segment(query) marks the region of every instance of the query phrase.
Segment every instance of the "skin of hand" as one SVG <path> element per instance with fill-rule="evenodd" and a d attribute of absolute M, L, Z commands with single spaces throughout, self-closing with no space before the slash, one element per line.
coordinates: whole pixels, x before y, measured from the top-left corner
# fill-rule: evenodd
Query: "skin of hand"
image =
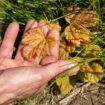
<path fill-rule="evenodd" d="M 78 64 L 73 61 L 61 60 L 57 60 L 58 58 L 59 46 L 57 43 L 53 48 L 50 56 L 46 56 L 44 59 L 36 58 L 34 61 L 30 62 L 26 61 L 23 57 L 22 58 L 21 51 L 22 46 L 21 43 L 17 51 L 16 57 L 13 60 L 12 57 L 14 46 L 15 41 L 18 34 L 19 29 L 19 25 L 16 23 L 11 23 L 8 27 L 5 33 L 3 42 L 2 43 L 0 49 L 0 105 L 5 105 L 17 99 L 21 99 L 27 97 L 27 96 L 31 96 L 37 93 L 43 89 L 46 86 L 47 82 L 65 70 L 74 66 Z M 38 24 L 36 21 L 32 20 L 30 20 L 27 24 L 24 31 L 23 36 L 24 36 L 26 31 L 33 27 L 37 27 L 38 26 L 43 27 L 44 31 L 48 30 L 46 26 L 44 21 L 40 21 Z M 52 29 L 49 35 L 54 35 L 55 39 L 58 40 L 59 40 L 59 33 L 56 29 Z M 71 71 L 71 73 L 77 72 L 79 69 L 78 67 Z M 34 65 L 37 64 L 38 66 Z"/>

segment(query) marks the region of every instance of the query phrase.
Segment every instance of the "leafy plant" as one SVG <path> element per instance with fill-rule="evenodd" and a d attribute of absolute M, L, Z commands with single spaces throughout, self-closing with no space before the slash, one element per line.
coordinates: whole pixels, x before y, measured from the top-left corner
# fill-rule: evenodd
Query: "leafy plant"
<path fill-rule="evenodd" d="M 95 83 L 102 79 L 102 75 L 104 70 L 103 66 L 103 62 L 105 62 L 105 15 L 105 11 L 104 7 L 105 3 L 104 0 L 52 0 L 19 0 L 15 1 L 7 0 L 3 0 L 5 1 L 0 1 L 2 6 L 5 7 L 4 10 L 0 10 L 2 11 L 0 17 L 0 19 L 4 21 L 4 26 L 13 21 L 17 21 L 21 26 L 22 30 L 25 24 L 28 20 L 33 18 L 37 20 L 38 21 L 42 19 L 46 19 L 48 22 L 48 24 L 52 24 L 55 22 L 59 23 L 61 28 L 60 35 L 60 42 L 59 59 L 71 59 L 75 60 L 79 64 L 75 67 L 80 66 L 80 71 L 75 74 L 74 73 L 75 77 L 72 82 L 71 76 L 68 72 L 73 69 L 68 70 L 64 73 L 55 78 L 54 83 L 56 82 L 56 83 L 59 88 L 61 92 L 61 94 L 66 94 L 72 90 L 75 85 L 77 81 L 86 82 L 90 82 Z M 49 38 L 45 38 L 42 33 L 39 32 L 41 30 L 38 28 L 34 29 L 29 29 L 25 37 L 23 39 L 24 48 L 23 52 L 23 56 L 29 59 L 37 52 L 36 48 L 37 48 L 39 43 L 44 44 L 42 43 L 46 43 L 46 39 L 50 39 Z M 32 53 L 33 49 L 29 50 L 26 51 L 25 47 L 29 47 L 27 46 L 33 43 L 28 41 L 28 45 L 26 42 L 30 39 L 34 40 L 34 51 L 36 52 Z M 38 31 L 38 35 L 39 39 L 36 39 L 36 32 L 34 31 Z M 37 54 L 41 55 L 41 50 L 37 51 L 40 52 Z M 48 54 L 47 52 L 48 50 L 44 51 Z M 56 24 L 53 25 L 56 27 Z M 55 41 L 54 44 L 56 43 Z M 36 45 L 37 47 L 35 48 Z"/>

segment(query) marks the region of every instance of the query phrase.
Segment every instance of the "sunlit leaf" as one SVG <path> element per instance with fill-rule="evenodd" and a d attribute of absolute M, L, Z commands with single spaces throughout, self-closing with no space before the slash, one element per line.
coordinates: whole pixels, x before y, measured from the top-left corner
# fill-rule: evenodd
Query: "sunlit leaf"
<path fill-rule="evenodd" d="M 74 81 L 70 81 L 69 78 L 69 76 L 65 76 L 63 77 L 59 77 L 56 79 L 56 83 L 59 88 L 62 95 L 64 95 L 71 91 L 73 88 L 75 84 L 75 79 Z"/>
<path fill-rule="evenodd" d="M 91 27 L 96 26 L 97 22 L 98 24 L 99 19 L 95 11 L 84 11 L 80 12 L 73 14 L 70 15 L 65 17 L 65 19 L 68 23 L 72 23 L 72 22 L 76 24 L 82 25 L 84 27 Z"/>
<path fill-rule="evenodd" d="M 68 26 L 66 27 L 64 32 L 66 40 L 71 43 L 77 47 L 78 47 L 81 45 L 81 41 L 83 43 L 87 43 L 85 44 L 90 43 L 90 38 L 89 37 L 90 33 L 91 32 L 79 25 L 75 25 L 77 26 Z"/>
<path fill-rule="evenodd" d="M 25 35 L 24 36 L 23 40 L 22 41 L 23 46 L 22 53 L 24 57 L 25 58 L 29 60 L 30 59 L 36 56 L 40 56 L 49 55 L 52 47 L 56 44 L 55 38 L 50 36 L 45 35 L 44 30 L 40 27 L 36 27 L 38 28 L 33 28 L 27 31 Z"/>
<path fill-rule="evenodd" d="M 83 54 L 83 56 L 97 56 L 101 54 L 102 54 L 102 50 L 99 45 L 91 44 L 92 45 L 87 45 L 85 50 Z"/>
<path fill-rule="evenodd" d="M 102 77 L 103 69 L 101 65 L 97 63 L 93 62 L 95 63 L 92 63 L 91 67 L 89 64 L 84 64 L 81 66 L 81 70 L 83 74 L 81 77 L 81 80 L 84 82 L 90 82 L 95 83 L 99 82 L 100 79 L 101 81 Z"/>

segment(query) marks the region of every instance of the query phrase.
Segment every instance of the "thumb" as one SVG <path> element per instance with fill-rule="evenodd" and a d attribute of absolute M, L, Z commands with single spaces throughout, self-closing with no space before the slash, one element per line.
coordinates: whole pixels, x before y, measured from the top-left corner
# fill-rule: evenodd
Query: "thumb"
<path fill-rule="evenodd" d="M 60 60 L 56 62 L 48 65 L 47 66 L 43 66 L 42 69 L 44 70 L 40 70 L 40 74 L 43 79 L 44 82 L 48 82 L 50 80 L 54 77 L 66 70 L 71 68 L 77 65 L 77 63 L 73 61 L 67 60 Z M 72 71 L 71 69 L 72 72 L 70 73 L 73 73 L 74 75 L 74 73 L 79 71 L 80 68 L 78 67 L 75 68 L 74 67 Z"/>

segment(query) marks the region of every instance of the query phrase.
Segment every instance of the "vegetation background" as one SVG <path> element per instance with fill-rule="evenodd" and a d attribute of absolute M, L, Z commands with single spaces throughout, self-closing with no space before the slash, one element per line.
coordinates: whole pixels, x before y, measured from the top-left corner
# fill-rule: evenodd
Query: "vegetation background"
<path fill-rule="evenodd" d="M 62 27 L 62 31 L 63 31 L 64 27 L 68 25 L 63 23 L 65 23 L 64 17 L 68 14 L 66 10 L 67 7 L 72 6 L 79 6 L 84 10 L 95 10 L 97 13 L 99 17 L 99 24 L 95 27 L 91 29 L 94 33 L 95 34 L 98 34 L 98 36 L 96 35 L 96 38 L 94 38 L 95 43 L 98 43 L 103 49 L 103 55 L 99 58 L 102 58 L 103 66 L 104 69 L 105 65 L 105 61 L 104 63 L 105 53 L 105 0 L 0 0 L 0 42 L 2 42 L 3 37 L 5 30 L 9 23 L 16 21 L 20 24 L 20 30 L 19 35 L 15 44 L 15 48 L 17 48 L 19 43 L 21 39 L 21 37 L 25 24 L 31 19 L 41 20 L 42 19 L 46 19 L 49 21 L 54 22 L 58 21 Z M 61 96 L 57 90 L 57 88 L 55 85 L 53 86 L 48 87 L 41 93 L 36 96 L 34 96 L 24 100 L 18 101 L 12 104 L 13 105 L 56 105 L 60 104 L 65 105 L 105 105 L 105 83 L 104 76 L 101 82 L 100 80 L 100 83 L 96 85 L 90 84 L 91 83 L 86 84 L 82 83 L 78 83 L 74 90 L 67 95 L 63 96 Z M 79 49 L 78 52 L 79 55 L 82 49 Z M 82 97 L 80 98 L 76 99 L 80 96 Z"/>

